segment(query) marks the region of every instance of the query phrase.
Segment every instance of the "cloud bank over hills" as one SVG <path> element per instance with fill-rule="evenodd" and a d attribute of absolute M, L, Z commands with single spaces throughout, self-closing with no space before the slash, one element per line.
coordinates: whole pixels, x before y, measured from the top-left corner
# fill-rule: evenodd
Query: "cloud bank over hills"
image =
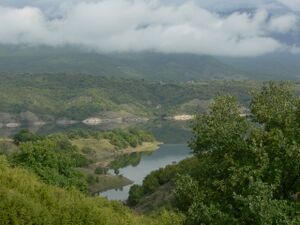
<path fill-rule="evenodd" d="M 98 52 L 114 52 L 143 51 L 147 50 L 168 53 L 189 53 L 228 56 L 256 56 L 279 51 L 299 52 L 298 43 L 286 43 L 276 38 L 275 35 L 288 35 L 299 32 L 300 17 L 298 12 L 300 8 L 298 0 L 273 0 L 253 1 L 247 4 L 240 0 L 225 1 L 215 0 L 208 1 L 200 0 L 196 1 L 140 0 L 69 0 L 65 1 L 49 0 L 44 1 L 30 0 L 4 0 L 0 5 L 0 44 L 16 44 L 57 46 L 72 45 L 83 47 Z M 254 12 L 242 12 L 238 10 L 242 7 L 254 7 Z M 233 9 L 230 14 L 221 14 L 222 9 L 226 10 Z M 271 11 L 278 8 L 282 9 L 280 14 Z M 218 10 L 214 9 L 214 5 L 218 5 Z"/>
<path fill-rule="evenodd" d="M 296 11 L 300 11 L 300 1 L 298 0 L 279 0 L 279 2 L 280 2 L 288 7 L 292 10 Z"/>

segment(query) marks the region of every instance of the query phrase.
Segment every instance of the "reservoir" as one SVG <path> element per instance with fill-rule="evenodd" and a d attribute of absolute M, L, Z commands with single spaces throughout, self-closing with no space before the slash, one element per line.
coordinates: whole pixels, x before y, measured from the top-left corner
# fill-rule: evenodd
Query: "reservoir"
<path fill-rule="evenodd" d="M 171 164 L 176 163 L 190 156 L 191 156 L 191 150 L 184 144 L 163 144 L 157 151 L 150 153 L 141 153 L 140 157 L 139 162 L 133 163 L 124 167 L 119 169 L 119 174 L 124 176 L 132 180 L 136 184 L 142 184 L 143 180 L 147 175 L 153 171 Z M 124 187 L 120 189 L 115 189 L 106 191 L 98 194 L 105 197 L 111 200 L 119 200 L 123 201 L 127 199 L 130 188 L 133 184 Z M 114 171 L 110 169 L 109 173 L 114 173 Z M 136 155 L 132 156 L 136 158 Z"/>
<path fill-rule="evenodd" d="M 161 145 L 159 149 L 153 152 L 147 153 L 134 153 L 122 156 L 115 160 L 113 169 L 109 170 L 109 173 L 114 174 L 116 168 L 119 174 L 129 179 L 134 183 L 131 185 L 125 186 L 120 189 L 112 189 L 98 194 L 112 200 L 118 200 L 123 201 L 127 199 L 130 187 L 134 184 L 141 184 L 146 176 L 153 171 L 178 162 L 190 156 L 191 151 L 187 146 L 187 142 L 191 136 L 191 132 L 188 123 L 184 122 L 173 122 L 157 120 L 158 121 L 150 121 L 147 123 L 138 125 L 137 128 L 149 131 L 153 134 L 158 141 L 165 143 Z M 86 129 L 98 131 L 105 131 L 122 127 L 115 127 L 114 125 L 102 126 L 102 125 L 91 127 L 80 124 L 68 125 L 66 126 L 54 124 L 48 124 L 40 127 L 30 126 L 15 127 L 15 128 L 0 127 L 0 136 L 11 136 L 23 128 L 25 128 L 40 134 L 49 134 L 57 132 L 65 132 L 76 129 Z"/>

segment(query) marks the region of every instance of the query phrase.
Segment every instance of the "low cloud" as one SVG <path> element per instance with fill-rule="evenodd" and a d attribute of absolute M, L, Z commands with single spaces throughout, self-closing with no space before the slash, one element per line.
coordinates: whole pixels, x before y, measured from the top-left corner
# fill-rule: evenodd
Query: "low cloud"
<path fill-rule="evenodd" d="M 265 10 L 258 10 L 254 13 L 236 13 L 226 16 L 222 16 L 214 12 L 209 11 L 192 2 L 177 5 L 163 4 L 159 1 L 145 0 L 136 1 L 124 0 L 105 0 L 101 1 L 68 1 L 73 4 L 60 4 L 60 17 L 50 17 L 41 9 L 33 6 L 20 8 L 0 6 L 0 44 L 18 44 L 41 45 L 60 46 L 65 44 L 82 46 L 92 50 L 100 52 L 137 51 L 150 50 L 168 53 L 188 53 L 233 56 L 253 56 L 265 54 L 279 50 L 286 46 L 270 36 L 274 33 L 287 33 L 297 29 L 299 18 L 293 14 L 286 14 L 278 16 L 272 16 Z"/>
<path fill-rule="evenodd" d="M 298 0 L 277 0 L 280 2 L 291 9 L 291 10 L 296 11 L 300 11 L 300 1 Z"/>
<path fill-rule="evenodd" d="M 300 47 L 296 46 L 291 46 L 290 48 L 290 52 L 294 54 L 300 54 Z"/>

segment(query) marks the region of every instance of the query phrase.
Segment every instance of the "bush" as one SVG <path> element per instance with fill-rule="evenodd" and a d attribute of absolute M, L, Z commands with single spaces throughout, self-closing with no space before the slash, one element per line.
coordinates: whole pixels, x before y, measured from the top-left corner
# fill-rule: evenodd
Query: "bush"
<path fill-rule="evenodd" d="M 144 196 L 144 191 L 142 186 L 138 185 L 133 185 L 130 189 L 129 194 L 128 201 L 127 199 L 128 205 L 133 206 L 134 206 L 139 203 L 140 199 Z"/>
<path fill-rule="evenodd" d="M 14 135 L 13 140 L 14 138 L 14 143 L 18 145 L 25 142 L 29 142 L 29 141 L 33 142 L 43 139 L 43 137 L 39 135 L 33 133 L 26 129 L 23 129 L 18 132 L 18 133 Z"/>
<path fill-rule="evenodd" d="M 68 187 L 73 186 L 77 188 L 82 191 L 86 191 L 87 186 L 84 177 L 78 172 L 74 168 L 85 160 L 76 152 L 76 148 L 69 143 L 65 141 L 61 141 L 60 139 L 46 139 L 33 142 L 27 142 L 20 145 L 20 151 L 14 155 L 11 160 L 16 165 L 20 165 L 34 172 L 39 176 L 46 182 L 50 184 L 56 185 L 60 187 Z"/>

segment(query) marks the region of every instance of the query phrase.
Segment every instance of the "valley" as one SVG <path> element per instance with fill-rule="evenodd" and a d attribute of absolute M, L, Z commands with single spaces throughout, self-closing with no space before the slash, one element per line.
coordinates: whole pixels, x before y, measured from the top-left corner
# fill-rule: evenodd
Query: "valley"
<path fill-rule="evenodd" d="M 114 208 L 108 204 L 117 204 L 119 208 L 124 204 L 128 205 L 133 220 L 139 220 L 136 213 L 151 217 L 150 221 L 154 221 L 151 215 L 157 216 L 163 213 L 170 222 L 194 219 L 182 207 L 189 207 L 194 198 L 194 193 L 201 195 L 201 191 L 215 191 L 209 187 L 203 190 L 197 182 L 207 185 L 206 180 L 210 183 L 210 172 L 218 173 L 211 165 L 224 167 L 221 171 L 226 174 L 227 162 L 219 159 L 224 159 L 224 155 L 214 156 L 212 152 L 195 153 L 198 149 L 197 145 L 203 143 L 204 149 L 210 145 L 217 149 L 226 142 L 240 141 L 242 146 L 252 145 L 263 132 L 268 132 L 252 118 L 259 114 L 261 109 L 268 105 L 270 112 L 280 113 L 277 103 L 284 104 L 295 104 L 299 98 L 300 86 L 297 82 L 284 83 L 253 81 L 212 81 L 171 83 L 151 82 L 143 80 L 112 78 L 87 75 L 82 80 L 81 75 L 52 74 L 40 75 L 22 75 L 0 76 L 1 86 L 5 88 L 0 90 L 0 103 L 1 109 L 0 120 L 3 125 L 0 129 L 0 154 L 5 156 L 1 162 L 5 172 L 0 181 L 9 184 L 6 173 L 23 174 L 17 168 L 23 169 L 36 178 L 28 178 L 32 183 L 34 179 L 39 179 L 40 185 L 47 185 L 49 192 L 54 186 L 66 191 L 64 195 L 68 196 L 70 189 L 74 189 L 80 198 L 103 201 L 110 200 L 105 203 L 109 209 Z M 255 133 L 242 139 L 236 129 L 240 129 L 244 132 L 243 128 Z M 298 106 L 292 106 L 291 120 L 285 122 L 293 121 Z M 298 186 L 297 182 L 290 187 L 294 197 Z M 292 213 L 297 205 L 297 200 L 290 201 Z M 230 146 L 227 151 L 234 155 L 234 160 L 238 160 L 240 156 L 236 157 Z M 274 97 L 276 104 L 269 105 L 268 99 Z M 297 172 L 297 163 L 291 168 Z M 247 142 L 247 138 L 253 138 L 254 142 Z M 293 152 L 293 157 L 297 159 L 297 153 Z M 219 199 L 210 200 L 218 204 Z M 255 106 L 263 101 L 263 106 Z M 286 108 L 279 105 L 281 111 Z M 201 139 L 197 139 L 201 130 Z M 223 209 L 230 213 L 231 209 Z M 250 149 L 249 157 L 253 154 Z M 282 100 L 281 94 L 286 97 Z M 248 151 L 248 146 L 243 151 Z M 266 166 L 271 167 L 266 161 Z"/>
<path fill-rule="evenodd" d="M 300 225 L 300 25 L 300 0 L 236 0 L 232 1 L 216 0 L 43 0 L 0 0 L 0 225 Z"/>

